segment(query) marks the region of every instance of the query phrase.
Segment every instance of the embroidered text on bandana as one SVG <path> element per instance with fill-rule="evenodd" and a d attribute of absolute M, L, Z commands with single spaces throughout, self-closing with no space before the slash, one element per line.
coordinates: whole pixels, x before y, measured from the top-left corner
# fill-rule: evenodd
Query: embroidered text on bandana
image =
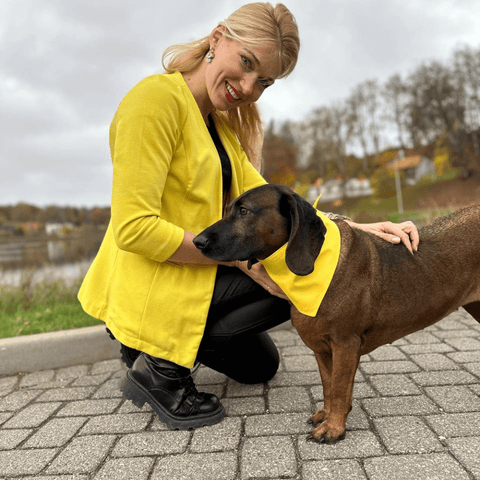
<path fill-rule="evenodd" d="M 285 255 L 287 243 L 266 259 L 260 261 L 264 266 L 270 276 L 284 292 L 300 313 L 311 317 L 315 316 L 326 293 L 333 277 L 338 262 L 340 250 L 340 234 L 337 225 L 318 210 L 317 215 L 321 218 L 327 229 L 323 246 L 315 262 L 314 270 L 311 274 L 304 276 L 298 276 L 291 272 L 286 265 Z"/>

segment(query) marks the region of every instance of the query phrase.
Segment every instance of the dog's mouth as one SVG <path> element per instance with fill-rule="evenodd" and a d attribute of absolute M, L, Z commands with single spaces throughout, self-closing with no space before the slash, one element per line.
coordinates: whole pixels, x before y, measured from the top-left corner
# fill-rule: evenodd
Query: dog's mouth
<path fill-rule="evenodd" d="M 220 242 L 215 233 L 211 233 L 207 235 L 204 231 L 194 237 L 193 242 L 195 246 L 201 253 L 207 257 L 217 261 L 227 262 L 238 261 L 252 261 L 254 264 L 257 257 L 258 252 L 245 251 L 243 248 L 237 249 L 235 243 L 227 242 Z"/>

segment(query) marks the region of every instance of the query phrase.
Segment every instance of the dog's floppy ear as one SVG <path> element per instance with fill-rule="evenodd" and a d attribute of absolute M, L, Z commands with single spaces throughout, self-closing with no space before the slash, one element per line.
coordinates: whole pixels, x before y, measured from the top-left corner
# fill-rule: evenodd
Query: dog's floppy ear
<path fill-rule="evenodd" d="M 291 227 L 290 234 L 286 251 L 286 263 L 289 269 L 296 275 L 304 276 L 313 272 L 315 261 L 319 254 L 325 239 L 326 229 L 325 225 L 316 213 L 316 210 L 305 200 L 297 194 L 284 193 L 282 200 L 287 203 L 291 221 Z"/>

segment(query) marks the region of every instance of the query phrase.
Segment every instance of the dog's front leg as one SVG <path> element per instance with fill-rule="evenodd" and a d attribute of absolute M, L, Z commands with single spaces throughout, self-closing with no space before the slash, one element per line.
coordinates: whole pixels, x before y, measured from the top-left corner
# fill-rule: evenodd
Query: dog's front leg
<path fill-rule="evenodd" d="M 352 400 L 354 380 L 355 374 L 359 363 L 361 342 L 359 337 L 351 337 L 351 338 L 333 342 L 331 344 L 332 357 L 331 360 L 331 374 L 329 380 L 324 378 L 323 369 L 328 374 L 328 362 L 326 363 L 319 361 L 319 365 L 324 391 L 324 409 L 316 412 L 311 420 L 320 420 L 323 414 L 323 422 L 313 430 L 310 438 L 318 442 L 334 443 L 339 440 L 344 438 L 346 429 L 346 423 L 347 417 L 352 407 Z"/>
<path fill-rule="evenodd" d="M 322 345 L 322 349 L 314 352 L 321 378 L 324 398 L 323 404 L 323 408 L 317 410 L 308 421 L 315 426 L 324 421 L 330 410 L 330 395 L 332 372 L 332 355 L 331 351 L 327 345 Z"/>

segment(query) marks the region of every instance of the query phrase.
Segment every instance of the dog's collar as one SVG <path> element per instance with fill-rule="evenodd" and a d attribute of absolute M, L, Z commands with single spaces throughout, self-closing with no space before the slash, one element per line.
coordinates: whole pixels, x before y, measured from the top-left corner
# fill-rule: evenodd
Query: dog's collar
<path fill-rule="evenodd" d="M 318 210 L 317 215 L 321 218 L 327 230 L 324 243 L 315 263 L 314 270 L 311 274 L 304 276 L 298 276 L 292 273 L 288 268 L 285 260 L 286 244 L 264 260 L 260 260 L 270 276 L 284 292 L 300 313 L 312 317 L 316 316 L 318 310 L 332 280 L 338 262 L 340 251 L 340 233 L 337 225 Z"/>

